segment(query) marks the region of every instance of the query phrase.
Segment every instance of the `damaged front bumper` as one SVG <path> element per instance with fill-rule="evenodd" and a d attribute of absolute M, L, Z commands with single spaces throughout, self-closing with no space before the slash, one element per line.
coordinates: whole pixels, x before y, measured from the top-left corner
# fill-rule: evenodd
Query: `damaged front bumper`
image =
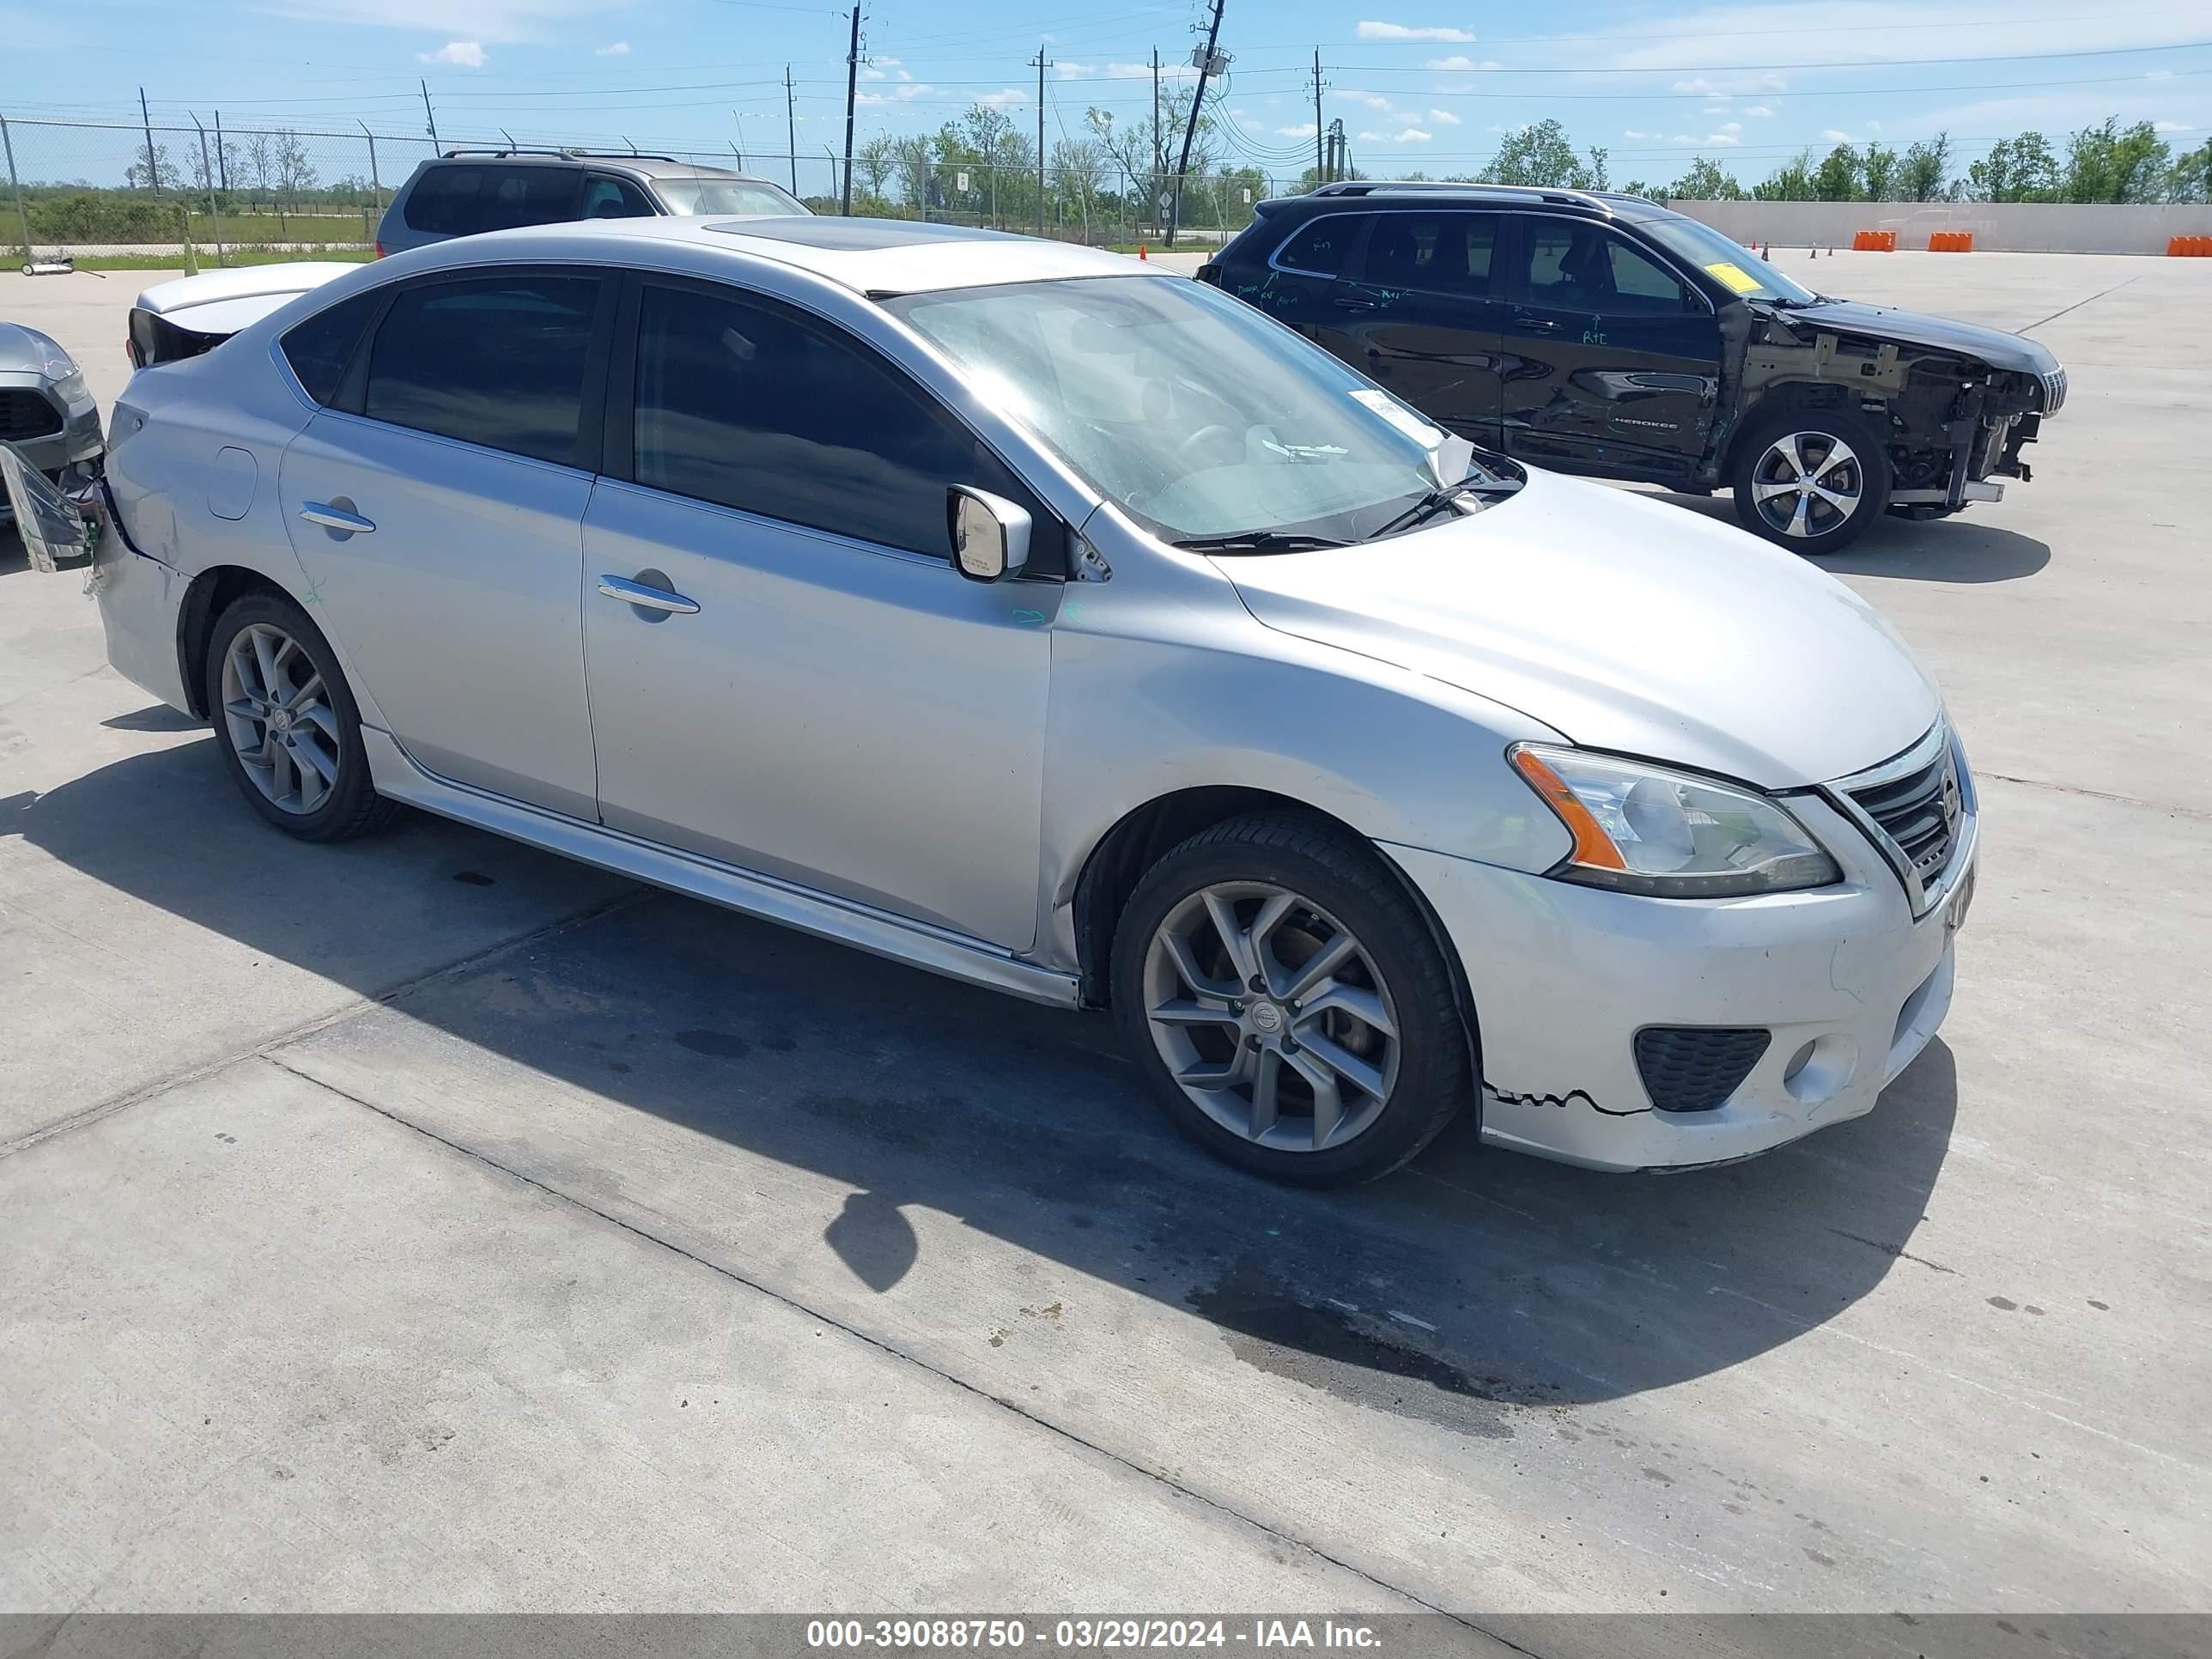
<path fill-rule="evenodd" d="M 44 458 L 32 446 L 0 441 L 0 498 L 9 504 L 32 569 L 46 573 L 91 568 L 112 515 L 95 459 L 82 459 L 54 473 L 40 464 Z"/>
<path fill-rule="evenodd" d="M 1895 872 L 1856 825 L 1820 799 L 1793 796 L 1790 807 L 1837 857 L 1845 879 L 1826 888 L 1729 901 L 1658 900 L 1610 892 L 1396 845 L 1383 848 L 1420 888 L 1458 948 L 1470 987 L 1481 1055 L 1485 1141 L 1609 1172 L 1658 1170 L 1737 1161 L 1871 1111 L 1884 1087 L 1918 1055 L 1945 1018 L 1953 988 L 1953 937 L 1972 895 L 1975 844 L 1969 817 L 1937 900 L 1917 917 Z M 1694 1110 L 1661 1109 L 1648 1087 L 1638 1037 L 1656 1028 L 1698 1033 L 1765 1033 L 1756 1058 L 1718 1103 Z"/>

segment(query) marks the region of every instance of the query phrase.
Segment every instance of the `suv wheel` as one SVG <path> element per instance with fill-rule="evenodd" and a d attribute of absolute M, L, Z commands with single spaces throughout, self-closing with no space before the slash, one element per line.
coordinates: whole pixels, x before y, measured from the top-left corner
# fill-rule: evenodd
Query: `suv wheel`
<path fill-rule="evenodd" d="M 356 705 L 326 640 L 298 605 L 273 593 L 256 592 L 241 598 L 225 610 L 213 630 L 205 671 L 207 703 L 227 769 L 251 805 L 274 826 L 305 841 L 326 842 L 349 838 L 381 827 L 397 815 L 400 805 L 378 796 L 370 779 Z"/>
<path fill-rule="evenodd" d="M 1467 1048 L 1449 975 L 1423 918 L 1373 855 L 1323 822 L 1273 812 L 1232 820 L 1186 840 L 1146 872 L 1126 907 L 1115 936 L 1112 994 L 1124 1042 L 1158 1101 L 1185 1132 L 1224 1159 L 1276 1179 L 1320 1187 L 1378 1177 L 1413 1158 L 1456 1113 L 1470 1093 Z"/>
<path fill-rule="evenodd" d="M 1782 410 L 1753 422 L 1739 443 L 1732 478 L 1737 515 L 1747 529 L 1794 551 L 1816 556 L 1837 552 L 1855 540 L 1887 507 L 1892 475 L 1880 435 L 1870 425 L 1845 411 Z"/>

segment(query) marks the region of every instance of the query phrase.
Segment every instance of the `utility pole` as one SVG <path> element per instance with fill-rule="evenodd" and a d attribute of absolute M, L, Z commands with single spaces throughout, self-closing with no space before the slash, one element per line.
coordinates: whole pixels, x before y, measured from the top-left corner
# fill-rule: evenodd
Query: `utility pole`
<path fill-rule="evenodd" d="M 791 192 L 795 198 L 798 194 L 798 183 L 796 166 L 795 103 L 790 64 L 787 64 L 785 78 L 787 95 L 787 150 L 790 172 Z"/>
<path fill-rule="evenodd" d="M 848 83 L 844 146 L 844 173 L 841 198 L 841 212 L 847 216 L 851 215 L 852 173 L 861 10 L 857 0 L 851 15 L 851 33 L 848 53 Z"/>
<path fill-rule="evenodd" d="M 1038 72 L 1037 112 L 1037 230 L 1040 236 L 1044 234 L 1044 195 L 1046 185 L 1045 132 L 1045 71 L 1048 64 L 1042 45 L 1035 63 Z"/>
<path fill-rule="evenodd" d="M 1322 115 L 1322 82 L 1320 52 L 1317 45 L 1314 52 L 1313 81 L 1314 89 L 1314 118 L 1316 150 L 1316 185 L 1328 182 L 1323 142 Z"/>
<path fill-rule="evenodd" d="M 427 87 L 427 79 L 418 81 L 425 108 L 428 132 L 434 151 L 441 148 L 430 98 Z"/>
<path fill-rule="evenodd" d="M 146 97 L 142 86 L 139 91 L 146 147 L 145 158 L 148 161 L 146 183 L 149 190 L 157 191 L 159 185 L 158 168 Z"/>
<path fill-rule="evenodd" d="M 1160 69 L 1158 50 L 1154 48 L 1152 54 L 1152 174 L 1148 193 L 1153 212 L 1157 214 L 1159 210 L 1158 197 L 1162 185 L 1164 155 L 1160 120 Z"/>
<path fill-rule="evenodd" d="M 1216 46 L 1225 0 L 1212 0 L 1212 11 L 1206 43 L 1200 53 L 1194 54 L 1195 65 L 1200 71 L 1176 173 L 1171 215 L 1164 239 L 1167 246 L 1173 247 L 1179 223 L 1182 187 L 1208 79 L 1217 67 Z M 1225 66 L 1225 58 L 1218 63 Z"/>

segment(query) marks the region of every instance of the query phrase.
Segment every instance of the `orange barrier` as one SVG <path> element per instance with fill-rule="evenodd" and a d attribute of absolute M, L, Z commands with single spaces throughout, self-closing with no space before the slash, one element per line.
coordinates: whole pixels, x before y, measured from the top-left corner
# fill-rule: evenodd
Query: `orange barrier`
<path fill-rule="evenodd" d="M 2166 253 L 2171 257 L 2212 257 L 2212 236 L 2200 235 L 2183 235 L 2172 238 L 2169 242 Z"/>
<path fill-rule="evenodd" d="M 1894 230 L 1861 230 L 1855 234 L 1852 245 L 1854 251 L 1893 252 L 1896 248 L 1897 234 Z"/>
<path fill-rule="evenodd" d="M 1973 249 L 1973 236 L 1971 231 L 1936 231 L 1930 234 L 1928 246 L 1929 252 L 1969 252 Z"/>

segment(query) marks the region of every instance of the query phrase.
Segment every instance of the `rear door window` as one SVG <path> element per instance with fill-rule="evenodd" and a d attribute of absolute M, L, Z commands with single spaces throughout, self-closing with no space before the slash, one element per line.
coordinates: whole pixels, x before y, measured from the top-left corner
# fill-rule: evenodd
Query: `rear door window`
<path fill-rule="evenodd" d="M 362 412 L 370 418 L 546 461 L 575 465 L 584 385 L 601 283 L 590 276 L 515 276 L 483 277 L 407 288 L 396 296 L 371 345 Z"/>
<path fill-rule="evenodd" d="M 1294 273 L 1333 277 L 1344 274 L 1346 258 L 1357 240 L 1364 216 L 1350 214 L 1327 214 L 1311 221 L 1297 231 L 1279 247 L 1271 261 L 1278 269 Z"/>
<path fill-rule="evenodd" d="M 1378 216 L 1360 261 L 1360 279 L 1371 285 L 1440 294 L 1470 299 L 1486 299 L 1491 295 L 1492 264 L 1501 220 L 1498 215 L 1457 212 L 1427 214 L 1398 212 Z"/>
<path fill-rule="evenodd" d="M 578 216 L 582 174 L 571 166 L 524 167 L 487 164 L 458 164 L 431 167 L 418 177 L 405 202 L 403 216 L 410 228 L 446 235 L 465 235 L 497 229 L 568 221 Z"/>
<path fill-rule="evenodd" d="M 586 219 L 656 216 L 656 209 L 640 189 L 630 181 L 609 175 L 590 175 L 585 185 L 580 217 Z"/>

